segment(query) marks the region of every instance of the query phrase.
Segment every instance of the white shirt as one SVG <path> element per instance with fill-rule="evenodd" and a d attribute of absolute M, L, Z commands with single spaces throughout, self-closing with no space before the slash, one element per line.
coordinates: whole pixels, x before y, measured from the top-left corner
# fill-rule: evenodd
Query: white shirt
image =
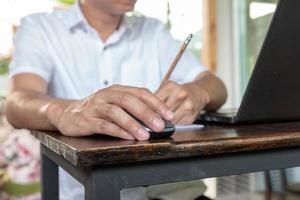
<path fill-rule="evenodd" d="M 121 25 L 108 39 L 106 42 L 103 42 L 96 31 L 88 24 L 81 11 L 78 2 L 70 10 L 36 14 L 23 18 L 14 41 L 15 47 L 13 58 L 10 68 L 10 77 L 24 73 L 31 73 L 39 76 L 45 80 L 48 84 L 48 91 L 49 95 L 60 98 L 69 99 L 80 99 L 90 95 L 94 92 L 102 88 L 115 84 L 120 84 L 147 88 L 154 92 L 159 86 L 162 79 L 180 48 L 180 44 L 173 39 L 164 25 L 157 20 L 146 18 L 142 16 L 125 16 Z M 198 62 L 189 52 L 186 52 L 181 59 L 172 75 L 171 79 L 179 83 L 185 83 L 193 80 L 197 75 L 206 70 Z M 78 184 L 73 182 L 66 174 L 60 171 L 61 191 L 61 199 L 81 199 L 83 189 L 78 189 Z"/>
<path fill-rule="evenodd" d="M 38 75 L 47 81 L 49 85 L 49 93 L 55 97 L 76 99 L 85 97 L 98 90 L 109 85 L 116 84 L 122 84 L 141 87 L 146 87 L 153 91 L 157 89 L 163 76 L 165 75 L 170 65 L 180 48 L 180 43 L 174 41 L 165 26 L 155 19 L 149 19 L 144 17 L 126 16 L 120 28 L 111 35 L 105 43 L 103 43 L 97 32 L 87 22 L 83 16 L 78 5 L 78 3 L 68 11 L 56 11 L 52 13 L 36 14 L 23 18 L 14 42 L 15 46 L 15 50 L 13 56 L 13 61 L 10 67 L 10 72 L 11 76 L 22 73 L 32 73 Z M 193 56 L 189 53 L 185 53 L 178 64 L 171 78 L 173 80 L 179 83 L 183 83 L 193 80 L 197 75 L 205 70 Z"/>

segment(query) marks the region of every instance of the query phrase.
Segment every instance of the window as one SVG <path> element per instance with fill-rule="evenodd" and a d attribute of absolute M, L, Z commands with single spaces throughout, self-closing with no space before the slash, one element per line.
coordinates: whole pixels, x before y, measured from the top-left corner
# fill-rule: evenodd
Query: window
<path fill-rule="evenodd" d="M 160 20 L 164 23 L 169 27 L 170 31 L 174 38 L 180 41 L 184 41 L 190 32 L 195 35 L 189 46 L 190 49 L 192 50 L 196 57 L 200 58 L 200 54 L 202 47 L 202 38 L 203 16 L 202 12 L 203 0 L 184 0 L 186 1 L 178 0 L 154 0 L 150 1 L 144 0 L 138 0 L 136 6 L 136 12 L 141 13 L 146 16 L 156 18 Z"/>
<path fill-rule="evenodd" d="M 240 57 L 241 75 L 241 90 L 242 94 L 245 90 L 254 66 L 255 66 L 257 58 L 266 35 L 269 26 L 274 12 L 275 11 L 278 0 L 248 0 L 244 1 L 238 1 L 237 6 L 240 14 L 238 16 L 239 20 L 240 34 L 240 45 L 241 53 Z"/>

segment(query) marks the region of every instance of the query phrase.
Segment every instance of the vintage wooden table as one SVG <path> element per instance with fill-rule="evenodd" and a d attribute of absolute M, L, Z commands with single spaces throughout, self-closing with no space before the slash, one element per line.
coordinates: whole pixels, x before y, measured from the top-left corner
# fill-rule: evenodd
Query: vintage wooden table
<path fill-rule="evenodd" d="M 42 163 L 42 196 L 44 200 L 58 200 L 58 166 L 63 168 L 85 186 L 85 200 L 120 200 L 120 190 L 133 187 L 214 177 L 285 168 L 300 166 L 300 122 L 285 123 L 234 126 L 218 126 L 208 125 L 201 129 L 194 129 L 177 131 L 171 138 L 143 142 L 133 141 L 126 141 L 100 136 L 96 136 L 84 138 L 74 138 L 63 136 L 57 133 L 32 132 L 41 141 Z"/>

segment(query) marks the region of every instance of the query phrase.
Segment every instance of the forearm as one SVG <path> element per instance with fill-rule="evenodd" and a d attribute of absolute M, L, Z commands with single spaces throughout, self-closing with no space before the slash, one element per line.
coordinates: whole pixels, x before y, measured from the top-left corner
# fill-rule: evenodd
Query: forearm
<path fill-rule="evenodd" d="M 8 96 L 6 103 L 6 112 L 7 118 L 11 125 L 17 128 L 33 129 L 44 130 L 57 130 L 50 122 L 47 115 L 48 106 L 53 103 L 58 103 L 63 104 L 68 101 L 53 98 L 46 95 L 42 93 L 28 90 L 19 91 L 13 92 Z"/>
<path fill-rule="evenodd" d="M 209 111 L 213 111 L 218 109 L 226 102 L 227 96 L 227 91 L 225 86 L 221 80 L 215 76 L 209 73 L 204 74 L 206 75 L 199 75 L 193 83 L 202 88 L 207 92 L 209 99 L 209 103 L 206 105 L 205 110 Z"/>

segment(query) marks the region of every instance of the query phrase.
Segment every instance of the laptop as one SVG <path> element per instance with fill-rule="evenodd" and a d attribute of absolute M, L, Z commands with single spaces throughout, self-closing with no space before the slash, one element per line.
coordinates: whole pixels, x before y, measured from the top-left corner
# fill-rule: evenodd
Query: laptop
<path fill-rule="evenodd" d="M 293 121 L 300 120 L 300 0 L 279 0 L 278 4 L 269 29 L 248 84 L 239 109 L 235 110 L 219 111 L 212 113 L 206 113 L 199 116 L 197 121 L 204 122 L 217 122 L 234 124 L 247 123 L 273 122 L 280 121 Z"/>

